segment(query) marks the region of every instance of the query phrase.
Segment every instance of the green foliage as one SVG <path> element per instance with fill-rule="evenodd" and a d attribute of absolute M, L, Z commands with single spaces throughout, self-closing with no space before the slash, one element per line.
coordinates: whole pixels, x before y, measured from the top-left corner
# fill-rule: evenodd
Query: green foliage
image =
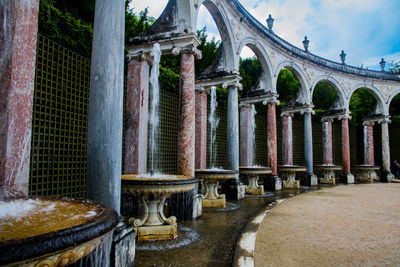
<path fill-rule="evenodd" d="M 196 61 L 195 68 L 195 73 L 198 74 L 202 73 L 206 68 L 212 64 L 216 57 L 218 50 L 220 47 L 220 42 L 215 40 L 214 36 L 209 42 L 207 39 L 208 36 L 206 32 L 208 28 L 204 27 L 203 29 L 197 31 L 197 34 L 200 40 L 200 44 L 197 48 L 201 51 L 202 51 L 202 57 L 201 59 Z"/>
<path fill-rule="evenodd" d="M 243 91 L 241 93 L 242 95 L 247 93 L 256 83 L 258 80 L 260 76 L 262 71 L 261 64 L 257 57 L 252 57 L 254 58 L 248 58 L 244 59 L 240 58 L 239 67 L 239 71 L 242 78 Z"/>
<path fill-rule="evenodd" d="M 277 91 L 279 95 L 280 105 L 282 106 L 286 105 L 289 101 L 295 97 L 300 85 L 297 79 L 293 73 L 290 70 L 286 69 L 282 69 L 279 74 L 277 84 Z"/>
<path fill-rule="evenodd" d="M 90 12 L 93 2 L 88 0 L 82 1 L 79 5 L 79 1 L 71 1 L 71 6 L 69 6 L 63 1 L 41 0 L 39 10 L 39 32 L 54 41 L 64 46 L 85 57 L 90 57 L 93 32 L 92 26 L 93 22 L 76 17 Z M 73 5 L 85 7 L 81 12 L 77 9 L 73 7 Z"/>
<path fill-rule="evenodd" d="M 316 86 L 313 93 L 313 104 L 315 105 L 315 109 L 320 109 L 325 111 L 329 109 L 333 104 L 335 101 L 337 95 L 335 90 L 329 83 L 325 82 L 319 82 Z"/>
<path fill-rule="evenodd" d="M 129 42 L 129 37 L 133 37 L 146 30 L 147 29 L 154 23 L 155 19 L 154 17 L 148 16 L 148 8 L 144 9 L 146 10 L 140 11 L 138 15 L 134 12 L 134 8 L 130 8 L 129 6 L 132 0 L 125 0 L 125 43 Z"/>
<path fill-rule="evenodd" d="M 392 61 L 389 65 L 389 72 L 396 74 L 400 74 L 400 61 L 396 62 Z"/>
<path fill-rule="evenodd" d="M 361 125 L 364 118 L 368 115 L 373 112 L 376 105 L 377 101 L 373 94 L 366 89 L 360 89 L 356 90 L 353 94 L 350 100 L 350 107 L 351 115 L 353 118 L 350 122 L 356 125 Z"/>
<path fill-rule="evenodd" d="M 167 91 L 178 94 L 179 92 L 179 74 L 175 73 L 172 69 L 163 67 L 164 66 L 160 65 L 160 75 L 159 79 L 160 83 L 160 88 Z"/>

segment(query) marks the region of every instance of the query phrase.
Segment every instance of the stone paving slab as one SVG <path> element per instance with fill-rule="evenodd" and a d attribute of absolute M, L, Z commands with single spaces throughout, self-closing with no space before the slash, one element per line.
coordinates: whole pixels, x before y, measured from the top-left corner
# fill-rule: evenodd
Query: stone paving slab
<path fill-rule="evenodd" d="M 255 249 L 255 266 L 400 266 L 400 184 L 374 184 L 339 186 L 311 192 L 297 196 L 286 201 L 272 210 L 264 219 L 257 233 Z"/>

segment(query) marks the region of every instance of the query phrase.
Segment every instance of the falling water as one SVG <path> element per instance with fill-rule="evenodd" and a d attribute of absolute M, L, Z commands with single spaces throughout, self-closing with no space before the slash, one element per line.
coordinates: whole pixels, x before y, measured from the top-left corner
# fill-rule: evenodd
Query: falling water
<path fill-rule="evenodd" d="M 218 105 L 216 97 L 216 87 L 212 85 L 211 90 L 211 96 L 210 113 L 208 121 L 209 121 L 210 127 L 210 142 L 209 146 L 210 154 L 209 152 L 210 158 L 210 162 L 211 168 L 215 168 L 217 154 L 216 143 L 215 144 L 216 138 L 216 130 L 218 126 L 219 122 L 219 118 L 216 115 L 216 109 Z"/>
<path fill-rule="evenodd" d="M 159 136 L 159 100 L 160 96 L 159 77 L 159 64 L 161 56 L 161 51 L 159 43 L 155 43 L 151 53 L 153 60 L 153 65 L 151 71 L 150 78 L 149 83 L 150 81 L 150 93 L 151 97 L 150 104 L 150 114 L 149 118 L 150 128 L 150 142 L 151 164 L 151 173 L 153 174 L 157 169 L 158 155 L 157 151 L 158 147 L 157 140 Z"/>
<path fill-rule="evenodd" d="M 252 105 L 251 122 L 252 139 L 252 157 L 251 161 L 252 165 L 254 165 L 255 153 L 255 131 L 256 129 L 255 116 L 257 113 L 255 107 L 255 105 Z"/>

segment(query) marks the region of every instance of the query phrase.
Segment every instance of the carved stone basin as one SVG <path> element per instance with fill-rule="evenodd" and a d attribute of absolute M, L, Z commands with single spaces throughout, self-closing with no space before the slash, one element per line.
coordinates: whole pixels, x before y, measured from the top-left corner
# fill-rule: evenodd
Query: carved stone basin
<path fill-rule="evenodd" d="M 263 195 L 264 193 L 264 187 L 260 185 L 258 185 L 258 181 L 259 175 L 263 175 L 272 173 L 272 169 L 267 167 L 255 166 L 240 166 L 239 169 L 239 173 L 247 176 L 249 183 L 246 187 L 246 194 L 255 195 Z"/>
<path fill-rule="evenodd" d="M 378 180 L 378 177 L 376 173 L 376 170 L 378 170 L 381 168 L 378 166 L 370 165 L 366 164 L 362 164 L 360 165 L 354 165 L 353 168 L 358 171 L 357 172 L 356 175 L 356 179 L 361 183 L 372 183 L 375 181 L 373 180 Z"/>
<path fill-rule="evenodd" d="M 179 175 L 148 175 L 129 174 L 125 175 L 122 175 L 122 182 L 121 187 L 123 193 L 136 194 L 140 196 L 142 208 L 142 217 L 139 219 L 132 218 L 128 220 L 135 228 L 139 240 L 168 239 L 174 239 L 177 235 L 177 221 L 175 216 L 173 216 L 166 218 L 163 210 L 166 199 L 172 194 L 193 190 L 196 184 L 199 180 L 191 177 Z"/>
<path fill-rule="evenodd" d="M 0 202 L 0 265 L 21 266 L 63 266 L 74 263 L 91 252 L 104 242 L 112 242 L 112 229 L 118 224 L 118 214 L 112 209 L 98 203 L 87 200 L 79 200 L 47 198 L 27 198 Z"/>
<path fill-rule="evenodd" d="M 203 208 L 222 208 L 226 207 L 226 198 L 224 194 L 219 195 L 218 190 L 219 181 L 229 179 L 236 179 L 236 172 L 232 170 L 214 169 L 195 169 L 195 177 L 199 179 L 203 179 L 205 186 L 205 192 L 202 204 Z"/>
<path fill-rule="evenodd" d="M 299 172 L 306 172 L 306 167 L 302 166 L 292 165 L 280 165 L 282 166 L 278 166 L 278 170 L 282 173 L 284 173 L 286 177 L 286 181 L 283 181 L 283 188 L 286 189 L 296 189 L 300 188 L 300 182 L 295 179 L 296 177 L 296 173 Z"/>
<path fill-rule="evenodd" d="M 323 175 L 323 179 L 322 177 L 319 182 L 322 184 L 330 184 L 334 185 L 336 184 L 335 175 L 335 171 L 343 170 L 341 166 L 339 166 L 331 164 L 324 164 L 322 165 L 318 165 L 314 166 L 314 169 L 318 171 L 322 171 Z"/>

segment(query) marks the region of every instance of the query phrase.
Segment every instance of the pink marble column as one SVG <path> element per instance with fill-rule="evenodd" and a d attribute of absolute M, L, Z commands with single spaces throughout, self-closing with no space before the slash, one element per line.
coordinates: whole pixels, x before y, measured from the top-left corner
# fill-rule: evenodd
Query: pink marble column
<path fill-rule="evenodd" d="M 27 0 L 23 1 L 13 0 L 5 0 L 0 6 L 0 18 L 2 30 L 0 36 L 0 133 L 0 200 L 26 196 L 28 193 L 31 138 L 31 133 L 33 98 L 35 73 L 37 34 L 39 0 Z"/>
<path fill-rule="evenodd" d="M 125 153 L 124 174 L 138 174 L 145 173 L 147 168 L 147 144 L 148 122 L 148 102 L 149 80 L 149 64 L 143 56 L 131 60 L 128 64 L 127 83 L 126 110 L 125 148 Z"/>
<path fill-rule="evenodd" d="M 276 176 L 278 175 L 277 160 L 277 142 L 276 109 L 276 103 L 274 102 L 269 102 L 267 105 L 268 113 L 268 117 L 267 121 L 268 125 L 267 130 L 267 146 L 268 166 L 273 169 L 272 170 L 272 175 Z"/>
<path fill-rule="evenodd" d="M 195 157 L 195 87 L 194 58 L 194 53 L 181 53 L 180 74 L 180 107 L 179 118 L 178 141 L 178 174 L 194 177 Z"/>
<path fill-rule="evenodd" d="M 195 169 L 206 169 L 206 164 L 207 154 L 206 156 L 207 148 L 207 95 L 206 91 L 202 90 L 203 91 L 195 91 L 195 118 L 196 122 L 195 129 Z"/>
<path fill-rule="evenodd" d="M 252 118 L 252 105 L 245 105 L 240 107 L 240 166 L 253 166 L 253 139 Z"/>
<path fill-rule="evenodd" d="M 374 123 L 372 122 L 366 122 L 368 123 L 364 123 L 364 164 L 371 165 L 375 165 L 374 158 L 374 146 L 373 133 L 373 129 Z"/>
<path fill-rule="evenodd" d="M 332 119 L 323 119 L 322 124 L 322 130 L 323 150 L 323 164 L 326 165 L 331 165 L 333 164 L 333 160 L 332 141 Z"/>
<path fill-rule="evenodd" d="M 282 147 L 283 165 L 293 165 L 293 152 L 292 131 L 292 114 L 286 114 L 282 116 Z"/>
<path fill-rule="evenodd" d="M 342 123 L 342 130 L 341 128 L 342 136 L 342 159 L 343 171 L 345 174 L 349 174 L 351 172 L 350 167 L 350 148 L 349 129 L 348 123 L 349 119 L 347 118 L 343 118 L 341 119 Z"/>

